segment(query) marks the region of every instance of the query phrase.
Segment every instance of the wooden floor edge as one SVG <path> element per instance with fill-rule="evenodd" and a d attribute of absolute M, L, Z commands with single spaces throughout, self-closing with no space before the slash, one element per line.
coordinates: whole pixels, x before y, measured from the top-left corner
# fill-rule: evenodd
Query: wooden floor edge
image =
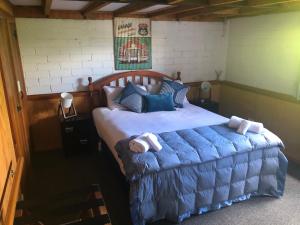
<path fill-rule="evenodd" d="M 6 219 L 6 224 L 4 225 L 13 225 L 14 221 L 16 205 L 19 196 L 20 190 L 20 185 L 23 172 L 24 164 L 24 157 L 20 157 L 17 161 L 17 166 L 15 174 L 15 177 L 13 182 L 13 186 L 10 198 L 9 200 L 8 211 Z"/>

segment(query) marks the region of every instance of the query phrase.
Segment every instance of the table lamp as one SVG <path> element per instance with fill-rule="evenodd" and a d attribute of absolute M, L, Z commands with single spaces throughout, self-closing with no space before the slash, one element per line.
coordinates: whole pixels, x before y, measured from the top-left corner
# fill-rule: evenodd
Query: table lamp
<path fill-rule="evenodd" d="M 73 98 L 72 94 L 66 92 L 62 92 L 60 96 L 60 108 L 63 115 L 64 119 L 72 118 L 77 116 L 77 113 L 73 103 Z"/>

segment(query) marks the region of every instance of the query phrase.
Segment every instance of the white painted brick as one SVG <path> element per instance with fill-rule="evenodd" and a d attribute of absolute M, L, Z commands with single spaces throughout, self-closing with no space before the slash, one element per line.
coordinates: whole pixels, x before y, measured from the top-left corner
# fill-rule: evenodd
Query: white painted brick
<path fill-rule="evenodd" d="M 61 55 L 48 55 L 47 57 L 47 61 L 50 62 L 63 62 L 70 61 L 70 57 L 69 54 L 63 54 Z"/>
<path fill-rule="evenodd" d="M 93 76 L 101 78 L 99 77 L 101 77 L 112 74 L 114 72 L 113 68 L 108 68 L 106 69 L 100 69 L 102 70 L 93 69 Z M 119 70 L 118 72 L 120 72 Z"/>
<path fill-rule="evenodd" d="M 21 62 L 23 63 L 22 67 L 23 65 L 23 70 L 27 72 L 30 72 L 37 71 L 38 67 L 37 68 L 37 64 L 33 63 L 25 63 Z"/>
<path fill-rule="evenodd" d="M 61 79 L 62 84 L 73 84 L 77 83 L 80 78 L 81 77 L 62 77 L 62 81 Z"/>
<path fill-rule="evenodd" d="M 40 85 L 55 84 L 60 84 L 62 83 L 62 79 L 59 77 L 50 77 L 48 78 L 39 78 L 39 83 Z"/>
<path fill-rule="evenodd" d="M 47 63 L 43 64 L 37 64 L 38 71 L 39 70 L 56 70 L 60 69 L 60 64 L 58 63 Z"/>
<path fill-rule="evenodd" d="M 31 56 L 23 56 L 22 58 L 22 62 L 25 64 L 32 64 L 43 63 L 47 63 L 47 56 L 38 56 L 35 55 Z"/>
<path fill-rule="evenodd" d="M 113 53 L 111 54 L 92 54 L 92 60 L 94 61 L 109 60 L 113 60 Z"/>
<path fill-rule="evenodd" d="M 24 72 L 25 78 L 37 79 L 40 78 L 48 78 L 49 76 L 49 71 L 30 71 L 32 72 L 28 71 L 28 72 L 26 71 Z"/>
<path fill-rule="evenodd" d="M 102 64 L 102 66 L 104 69 L 114 67 L 114 61 L 103 61 Z"/>
<path fill-rule="evenodd" d="M 41 48 L 36 48 L 36 55 L 42 56 L 57 55 L 61 54 L 61 52 L 60 48 L 56 48 L 44 47 L 39 47 Z M 46 44 L 46 39 L 45 42 Z"/>
<path fill-rule="evenodd" d="M 87 81 L 87 77 L 92 76 L 94 80 L 114 72 L 121 72 L 114 69 L 113 34 L 112 20 L 106 20 L 101 21 L 83 20 L 17 19 L 17 27 L 24 71 L 27 82 L 26 85 L 29 94 L 33 94 L 80 90 L 86 90 Z M 177 71 L 181 71 L 183 80 L 194 81 L 198 81 L 202 79 L 215 78 L 214 69 L 224 69 L 225 65 L 226 47 L 226 37 L 222 37 L 223 31 L 222 23 L 175 22 L 165 21 L 152 21 L 152 50 L 153 70 L 159 71 L 164 73 L 171 74 Z M 246 42 L 249 46 L 249 37 L 240 33 L 241 41 L 235 45 L 243 46 Z M 265 38 L 264 28 L 262 26 L 259 38 Z M 253 48 L 257 47 L 253 41 Z"/>
<path fill-rule="evenodd" d="M 92 75 L 92 69 L 90 68 L 83 68 L 79 69 L 72 69 L 72 75 L 75 76 L 88 76 Z"/>
<path fill-rule="evenodd" d="M 70 57 L 71 61 L 91 61 L 92 59 L 92 55 L 88 54 L 90 55 L 81 55 L 75 54 L 74 56 L 72 53 Z"/>
<path fill-rule="evenodd" d="M 32 87 L 39 86 L 39 84 L 38 79 L 34 78 L 27 78 L 29 77 L 25 78 L 25 81 L 26 87 Z"/>
<path fill-rule="evenodd" d="M 49 87 L 51 87 L 51 91 L 52 93 L 56 93 L 67 92 L 76 91 L 73 87 L 73 85 L 71 84 L 62 84 L 56 85 L 54 84 Z"/>
<path fill-rule="evenodd" d="M 62 70 L 50 70 L 50 77 L 66 77 L 71 76 L 71 69 L 66 69 Z"/>
<path fill-rule="evenodd" d="M 64 47 L 60 48 L 61 55 L 62 54 L 77 54 L 81 55 L 82 53 L 82 48 L 80 47 L 73 48 L 71 47 Z"/>
<path fill-rule="evenodd" d="M 27 56 L 32 56 L 36 55 L 36 52 L 35 48 L 25 47 L 21 47 L 20 45 L 20 49 L 21 55 L 22 57 Z"/>
<path fill-rule="evenodd" d="M 103 67 L 103 63 L 100 61 L 85 61 L 87 62 L 82 62 L 82 67 L 84 68 L 99 67 Z"/>
<path fill-rule="evenodd" d="M 82 63 L 80 62 L 61 62 L 61 68 L 64 69 L 77 69 L 82 68 Z"/>
<path fill-rule="evenodd" d="M 38 86 L 30 87 L 26 87 L 27 93 L 28 95 L 41 94 L 47 94 L 52 92 L 50 86 L 51 85 L 45 85 L 43 86 Z"/>

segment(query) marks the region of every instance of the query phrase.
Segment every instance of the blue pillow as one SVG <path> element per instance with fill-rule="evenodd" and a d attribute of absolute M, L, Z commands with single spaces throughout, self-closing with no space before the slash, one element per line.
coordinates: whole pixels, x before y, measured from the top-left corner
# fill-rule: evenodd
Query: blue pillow
<path fill-rule="evenodd" d="M 133 83 L 129 82 L 122 92 L 119 101 L 119 103 L 124 106 L 130 110 L 134 112 L 141 113 L 143 110 L 143 96 L 147 95 L 147 92 Z"/>
<path fill-rule="evenodd" d="M 175 110 L 173 102 L 173 99 L 171 94 L 167 93 L 168 94 L 152 95 L 148 95 L 144 96 L 146 105 L 146 110 L 147 112 L 166 111 L 173 111 Z"/>
<path fill-rule="evenodd" d="M 179 82 L 168 80 L 164 80 L 161 87 L 160 94 L 168 93 L 172 94 L 175 107 L 182 108 L 183 108 L 183 103 L 187 93 L 189 89 L 189 87 L 179 83 Z"/>

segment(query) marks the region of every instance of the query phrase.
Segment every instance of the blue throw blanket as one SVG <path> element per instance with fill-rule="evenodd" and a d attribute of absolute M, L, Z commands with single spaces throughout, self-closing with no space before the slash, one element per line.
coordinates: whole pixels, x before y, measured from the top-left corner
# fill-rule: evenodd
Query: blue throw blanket
<path fill-rule="evenodd" d="M 160 152 L 150 151 L 143 153 L 135 153 L 129 150 L 129 142 L 133 137 L 119 142 L 116 146 L 119 156 L 123 162 L 126 175 L 130 183 L 130 204 L 132 220 L 135 225 L 143 225 L 147 222 L 151 222 L 162 219 L 179 222 L 193 214 L 198 214 L 230 205 L 234 202 L 244 200 L 256 195 L 266 195 L 278 197 L 283 195 L 287 165 L 287 160 L 281 151 L 284 147 L 280 139 L 268 130 L 262 134 L 256 134 L 248 132 L 245 136 L 237 133 L 225 125 L 211 126 L 163 133 L 156 135 L 163 148 Z"/>

